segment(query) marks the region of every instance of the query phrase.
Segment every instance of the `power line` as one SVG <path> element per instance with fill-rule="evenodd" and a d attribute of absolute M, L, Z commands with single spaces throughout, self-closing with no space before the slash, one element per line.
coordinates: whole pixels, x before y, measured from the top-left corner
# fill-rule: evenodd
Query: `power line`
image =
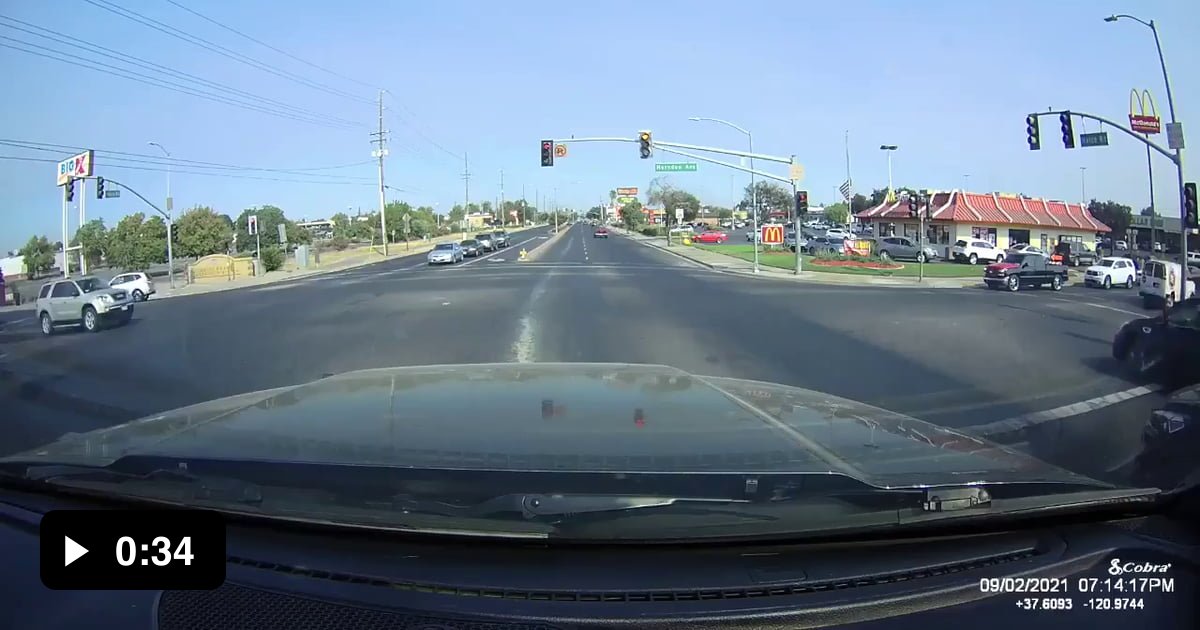
<path fill-rule="evenodd" d="M 330 181 L 323 180 L 319 181 L 275 178 L 245 175 L 237 175 L 226 173 L 198 172 L 174 169 L 169 170 L 175 174 L 185 174 L 229 178 L 246 179 L 304 184 L 331 185 L 374 186 L 373 182 Z M 115 164 L 102 164 L 98 162 L 96 167 L 155 172 L 165 172 L 169 169 L 119 165 Z M 46 158 L 36 158 L 17 156 L 0 156 L 0 160 L 7 160 L 44 163 L 57 163 L 58 160 Z"/>
<path fill-rule="evenodd" d="M 138 23 L 179 39 L 239 62 L 314 89 L 362 103 L 371 103 L 370 100 L 305 78 L 290 72 L 278 69 L 272 66 L 200 37 L 191 34 L 106 0 L 84 0 L 85 2 L 119 16 Z"/>
<path fill-rule="evenodd" d="M 139 153 L 126 152 L 91 148 L 98 153 L 116 156 L 129 156 L 139 158 L 148 158 L 152 161 L 134 160 L 123 157 L 115 157 L 111 159 L 153 164 L 170 165 L 181 165 L 188 168 L 208 168 L 222 170 L 229 170 L 271 172 L 283 174 L 296 174 L 347 179 L 371 179 L 365 176 L 314 174 L 310 171 L 331 170 L 364 165 L 374 163 L 370 160 L 324 167 L 282 169 L 253 167 L 201 161 Z M 39 151 L 59 153 L 65 151 L 78 152 L 88 150 L 88 147 L 20 140 L 0 139 L 0 145 Z"/>
<path fill-rule="evenodd" d="M 144 68 L 176 78 L 181 78 L 205 84 L 215 89 L 231 93 L 268 104 L 273 108 L 285 108 L 304 116 L 327 119 L 341 124 L 361 126 L 361 123 L 304 109 L 291 104 L 218 83 L 195 75 L 152 62 L 143 58 L 131 55 L 34 24 L 0 14 L 0 19 L 35 29 L 41 33 L 9 24 L 0 24 L 0 26 L 25 33 L 57 43 L 83 48 L 94 54 Z M 31 46 L 38 46 L 31 43 L 9 38 L 12 41 Z M 70 54 L 58 50 L 43 48 L 61 54 Z"/>
<path fill-rule="evenodd" d="M 333 123 L 273 110 L 265 107 L 238 101 L 222 96 L 195 90 L 186 86 L 108 64 L 7 37 L 0 36 L 0 39 L 4 39 L 51 52 L 57 56 L 30 50 L 9 44 L 0 43 L 0 47 L 8 48 L 36 56 L 68 64 L 74 67 L 82 67 L 129 80 L 176 92 L 182 93 L 249 110 L 306 123 L 333 128 L 350 128 L 354 126 L 343 123 Z"/>
<path fill-rule="evenodd" d="M 377 87 L 339 73 L 298 57 L 281 49 L 253 37 L 236 29 L 200 13 L 173 0 L 165 0 L 171 4 L 200 18 L 253 42 L 303 64 L 353 83 L 370 88 Z"/>

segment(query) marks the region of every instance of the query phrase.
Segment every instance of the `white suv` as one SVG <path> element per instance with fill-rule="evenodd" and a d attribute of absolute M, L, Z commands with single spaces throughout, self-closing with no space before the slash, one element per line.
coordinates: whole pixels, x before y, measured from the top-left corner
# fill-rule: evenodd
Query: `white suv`
<path fill-rule="evenodd" d="M 147 274 L 140 272 L 127 273 L 119 274 L 111 279 L 109 283 L 110 288 L 122 289 L 128 292 L 134 302 L 141 302 L 146 300 L 156 292 L 154 283 Z"/>
<path fill-rule="evenodd" d="M 1132 260 L 1124 257 L 1104 257 L 1095 264 L 1087 268 L 1084 275 L 1084 283 L 1088 286 L 1101 286 L 1106 289 L 1110 289 L 1114 285 L 1132 288 L 1137 280 L 1137 270 Z"/>
<path fill-rule="evenodd" d="M 951 257 L 957 261 L 965 261 L 972 265 L 977 264 L 979 260 L 994 262 L 1003 262 L 1006 253 L 988 241 L 977 239 L 969 240 L 957 240 L 951 250 Z"/>

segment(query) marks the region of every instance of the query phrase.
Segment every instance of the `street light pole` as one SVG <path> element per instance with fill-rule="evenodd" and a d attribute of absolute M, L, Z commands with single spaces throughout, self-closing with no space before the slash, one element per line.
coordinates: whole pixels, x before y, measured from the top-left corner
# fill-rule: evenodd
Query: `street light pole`
<path fill-rule="evenodd" d="M 172 245 L 173 237 L 173 200 L 171 194 L 171 164 L 169 160 L 166 167 L 166 199 L 165 208 L 167 212 L 167 247 L 168 265 L 169 285 L 173 290 L 175 287 L 175 283 L 173 259 L 173 249 Z M 151 140 L 148 145 L 157 147 L 170 159 L 170 154 L 162 145 Z"/>
<path fill-rule="evenodd" d="M 753 263 L 753 272 L 757 274 L 760 270 L 759 255 L 759 242 L 757 217 L 758 211 L 756 181 L 754 171 L 754 159 L 750 156 L 749 161 L 752 198 L 752 215 L 753 247 L 754 254 Z M 752 133 L 742 127 L 722 119 L 706 117 L 688 117 L 692 121 L 710 121 L 728 126 L 746 135 L 748 140 L 748 152 L 754 154 Z"/>
<path fill-rule="evenodd" d="M 1084 166 L 1079 167 L 1081 174 L 1081 203 L 1085 208 L 1087 204 L 1086 195 L 1086 171 L 1088 167 Z"/>
<path fill-rule="evenodd" d="M 892 171 L 892 153 L 898 149 L 898 145 L 881 145 L 879 148 L 887 153 L 888 177 L 888 202 L 894 193 Z"/>
<path fill-rule="evenodd" d="M 1179 202 L 1181 226 L 1180 232 L 1181 242 L 1183 277 L 1179 283 L 1179 303 L 1185 299 L 1187 282 L 1187 260 L 1188 248 L 1187 241 L 1188 229 L 1185 222 L 1184 201 L 1183 195 L 1184 177 L 1183 148 L 1175 148 L 1175 161 L 1177 169 L 1177 194 Z M 1128 14 L 1116 14 L 1103 19 L 1107 22 L 1115 22 L 1122 18 L 1131 19 L 1150 29 L 1153 34 L 1162 72 L 1172 127 L 1178 126 L 1169 76 L 1167 69 L 1159 35 L 1154 20 L 1146 21 Z M 1151 216 L 1151 225 L 1153 226 L 1153 216 Z"/>

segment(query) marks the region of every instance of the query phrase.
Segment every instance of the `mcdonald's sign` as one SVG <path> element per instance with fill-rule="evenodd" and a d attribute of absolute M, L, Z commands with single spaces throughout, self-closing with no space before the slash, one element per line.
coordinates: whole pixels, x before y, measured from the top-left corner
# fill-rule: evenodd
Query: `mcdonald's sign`
<path fill-rule="evenodd" d="M 1157 113 L 1154 101 L 1148 90 L 1144 90 L 1139 94 L 1137 89 L 1133 89 L 1130 96 L 1129 115 L 1130 126 L 1133 131 L 1149 135 L 1161 133 L 1161 120 Z"/>
<path fill-rule="evenodd" d="M 782 245 L 784 242 L 784 226 L 779 224 L 768 224 L 761 227 L 761 243 L 767 245 Z"/>

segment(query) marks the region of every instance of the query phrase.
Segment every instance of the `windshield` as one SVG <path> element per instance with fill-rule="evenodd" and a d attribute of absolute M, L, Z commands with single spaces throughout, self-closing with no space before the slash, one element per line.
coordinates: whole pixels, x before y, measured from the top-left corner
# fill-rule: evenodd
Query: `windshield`
<path fill-rule="evenodd" d="M 107 289 L 109 287 L 96 278 L 84 278 L 75 282 L 80 289 L 80 290 L 86 293 Z"/>
<path fill-rule="evenodd" d="M 5 76 L 0 201 L 0 456 L 20 465 L 67 465 L 147 476 L 149 464 L 236 480 L 312 503 L 261 505 L 265 515 L 318 514 L 329 522 L 402 521 L 406 510 L 434 530 L 458 507 L 502 530 L 524 522 L 471 508 L 505 495 L 564 495 L 562 521 L 606 518 L 570 502 L 603 493 L 631 504 L 678 498 L 667 531 L 737 533 L 760 515 L 738 502 L 845 493 L 1019 484 L 1050 498 L 1081 486 L 1171 490 L 1187 476 L 1162 463 L 1176 452 L 1200 454 L 1200 440 L 1144 441 L 1146 427 L 1177 391 L 1200 381 L 1195 337 L 1154 327 L 1192 291 L 1177 263 L 1200 251 L 1200 237 L 1181 226 L 1173 173 L 1158 163 L 1153 203 L 1141 144 L 1178 144 L 1182 122 L 1156 134 L 1122 134 L 1102 151 L 1099 117 L 1114 118 L 1134 75 L 1164 99 L 1149 32 L 1121 16 L 1122 27 L 1056 5 L 1014 30 L 1016 12 L 996 7 L 786 2 L 720 11 L 647 2 L 625 10 L 578 2 L 566 13 L 492 2 L 470 5 L 467 20 L 446 3 L 294 3 L 285 13 L 176 0 L 136 11 L 101 11 L 89 0 L 66 19 L 58 2 L 20 2 L 20 27 L 0 18 Z M 1163 2 L 1141 18 L 1163 26 L 1163 54 L 1185 64 L 1194 4 Z M 170 493 L 165 478 L 104 485 L 103 492 Z M 798 532 L 814 526 L 811 503 L 771 522 Z M 1178 68 L 1173 89 L 1186 120 L 1196 78 Z M 660 534 L 649 517 L 639 530 L 626 512 L 622 541 Z M 397 499 L 355 493 L 403 476 Z M 836 474 L 843 485 L 823 487 L 812 476 Z M 88 102 L 45 89 L 55 80 Z M 815 64 L 818 80 L 786 80 Z M 903 25 L 934 25 L 915 38 Z M 650 81 L 629 72 L 651 66 Z"/>

